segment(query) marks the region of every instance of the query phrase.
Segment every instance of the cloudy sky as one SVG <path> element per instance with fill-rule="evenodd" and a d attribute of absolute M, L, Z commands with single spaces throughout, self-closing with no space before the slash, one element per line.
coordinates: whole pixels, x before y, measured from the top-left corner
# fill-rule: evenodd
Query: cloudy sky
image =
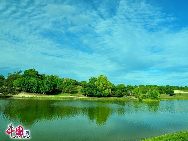
<path fill-rule="evenodd" d="M 58 75 L 62 77 L 69 77 L 80 80 L 87 80 L 89 77 L 101 74 L 107 75 L 112 82 L 117 83 L 133 84 L 184 85 L 188 85 L 188 17 L 187 0 L 0 0 L 0 73 L 5 75 L 6 73 L 31 68 L 35 68 L 42 73 Z"/>

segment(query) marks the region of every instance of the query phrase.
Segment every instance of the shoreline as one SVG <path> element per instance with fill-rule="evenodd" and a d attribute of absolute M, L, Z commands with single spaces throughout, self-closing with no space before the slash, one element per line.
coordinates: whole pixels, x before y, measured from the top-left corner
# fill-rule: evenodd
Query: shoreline
<path fill-rule="evenodd" d="M 17 94 L 19 95 L 14 95 L 8 99 L 27 99 L 42 100 L 78 100 L 93 101 L 138 101 L 138 99 L 131 97 L 89 97 L 81 95 L 77 96 L 79 95 L 70 95 L 72 94 L 68 95 L 41 95 L 31 94 L 23 95 L 23 94 L 21 95 Z"/>
<path fill-rule="evenodd" d="M 139 101 L 139 99 L 132 96 L 124 97 L 90 97 L 84 96 L 80 94 L 66 94 L 48 95 L 41 94 L 27 93 L 20 93 L 16 95 L 10 95 L 2 96 L 1 94 L 0 98 L 17 99 L 28 99 L 45 100 L 80 100 L 97 101 Z M 146 102 L 153 102 L 167 100 L 188 100 L 188 94 L 185 96 L 180 94 L 178 95 L 173 96 L 161 95 L 162 96 L 158 99 L 144 99 L 141 101 Z"/>
<path fill-rule="evenodd" d="M 179 141 L 187 141 L 188 139 L 188 131 L 184 130 L 186 131 L 180 131 L 172 133 L 167 133 L 162 135 L 149 138 L 144 139 L 141 141 L 170 141 L 170 140 L 174 141 L 178 140 Z"/>

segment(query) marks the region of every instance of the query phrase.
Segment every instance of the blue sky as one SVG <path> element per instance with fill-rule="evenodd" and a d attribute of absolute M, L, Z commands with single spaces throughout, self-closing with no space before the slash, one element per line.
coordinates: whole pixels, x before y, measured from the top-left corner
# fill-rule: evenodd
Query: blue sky
<path fill-rule="evenodd" d="M 92 76 L 96 76 L 100 74 L 107 75 L 112 82 L 117 83 L 134 84 L 183 85 L 187 85 L 188 79 L 188 17 L 187 0 L 102 0 L 22 0 L 0 0 L 0 73 L 5 74 L 19 70 L 31 68 L 35 68 L 42 73 L 53 74 L 65 77 L 69 77 L 80 80 L 86 80 Z"/>

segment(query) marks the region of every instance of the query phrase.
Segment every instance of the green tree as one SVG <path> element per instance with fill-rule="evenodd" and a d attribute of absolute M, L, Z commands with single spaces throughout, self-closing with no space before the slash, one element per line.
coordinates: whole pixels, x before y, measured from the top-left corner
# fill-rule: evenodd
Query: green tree
<path fill-rule="evenodd" d="M 165 88 L 165 93 L 172 96 L 173 94 L 174 96 L 174 90 L 171 86 L 167 85 Z"/>
<path fill-rule="evenodd" d="M 132 92 L 135 97 L 139 99 L 139 101 L 142 101 L 143 97 L 144 99 L 142 89 L 139 87 L 135 87 Z"/>
<path fill-rule="evenodd" d="M 38 71 L 37 71 L 34 69 L 27 69 L 29 70 L 25 70 L 23 74 L 23 77 L 33 77 L 37 78 L 39 75 Z"/>
<path fill-rule="evenodd" d="M 19 91 L 21 91 L 33 93 L 38 93 L 38 86 L 39 76 L 40 76 L 38 72 L 39 71 L 37 71 L 34 69 L 29 69 L 24 71 L 23 75 L 22 75 L 12 83 L 14 84 L 13 86 Z"/>
<path fill-rule="evenodd" d="M 78 92 L 77 87 L 79 83 L 75 80 L 68 78 L 64 78 L 63 80 L 62 78 L 61 89 L 63 93 L 77 93 Z"/>
<path fill-rule="evenodd" d="M 160 95 L 159 91 L 156 89 L 151 89 L 147 92 L 148 98 L 155 99 L 159 99 Z"/>
<path fill-rule="evenodd" d="M 102 75 L 100 75 L 100 76 L 96 78 L 97 77 L 92 77 L 90 78 L 88 83 L 87 83 L 83 89 L 83 91 L 84 95 L 91 96 L 103 97 L 112 96 L 112 94 L 113 84 L 108 80 L 106 76 Z"/>
<path fill-rule="evenodd" d="M 4 84 L 5 78 L 3 75 L 0 75 L 0 86 L 1 88 Z"/>
<path fill-rule="evenodd" d="M 62 80 L 57 76 L 51 75 L 47 75 L 44 80 L 43 85 L 45 86 L 42 86 L 42 88 L 45 94 L 56 94 L 60 92 L 61 92 L 61 86 Z"/>
<path fill-rule="evenodd" d="M 4 85 L 5 77 L 2 75 L 0 75 L 0 93 L 3 93 L 4 91 Z"/>
<path fill-rule="evenodd" d="M 5 94 L 16 94 L 17 92 L 16 88 L 14 86 L 14 81 L 21 77 L 21 71 L 17 72 L 15 72 L 11 74 L 11 73 L 7 75 L 9 76 L 5 79 L 4 83 L 4 87 L 3 92 Z"/>
<path fill-rule="evenodd" d="M 83 94 L 86 96 L 96 96 L 97 90 L 97 86 L 96 88 L 95 84 L 97 80 L 97 78 L 96 77 L 92 77 L 90 78 L 88 83 L 83 83 L 85 84 L 81 86 L 83 87 L 82 90 Z"/>
<path fill-rule="evenodd" d="M 117 97 L 121 97 L 127 95 L 128 95 L 127 89 L 125 85 L 123 84 L 118 84 L 118 85 L 114 87 L 113 94 L 113 96 Z"/>
<path fill-rule="evenodd" d="M 103 75 L 100 75 L 97 79 L 96 83 L 95 81 L 95 85 L 97 88 L 97 95 L 106 97 L 111 95 L 112 93 L 113 84 L 109 81 L 107 77 Z"/>

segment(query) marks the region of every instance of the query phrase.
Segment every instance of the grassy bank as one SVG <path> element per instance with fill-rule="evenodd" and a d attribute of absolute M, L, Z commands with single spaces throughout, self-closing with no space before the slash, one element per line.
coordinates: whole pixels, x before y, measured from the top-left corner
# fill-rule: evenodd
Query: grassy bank
<path fill-rule="evenodd" d="M 88 97 L 81 94 L 67 94 L 67 93 L 55 95 L 46 95 L 40 94 L 24 93 L 19 93 L 21 94 L 14 95 L 10 98 L 13 99 L 31 99 L 48 100 L 84 100 L 101 101 L 126 101 L 133 100 L 137 101 L 139 100 L 135 98 L 130 96 L 128 97 Z"/>
<path fill-rule="evenodd" d="M 25 93 L 23 92 L 16 95 L 12 95 L 12 97 L 9 95 L 4 98 L 9 98 L 9 97 L 13 99 L 38 99 L 43 100 L 41 99 L 58 100 L 67 100 L 71 99 L 76 100 L 76 99 L 83 100 L 95 100 L 116 101 L 128 101 L 130 100 L 139 101 L 138 98 L 133 97 L 135 96 L 119 97 L 89 97 L 85 96 L 80 93 L 74 94 L 70 94 L 66 93 L 54 95 L 35 94 L 31 93 Z M 161 95 L 159 100 L 183 100 L 188 100 L 188 93 L 181 93 L 177 94 L 173 95 L 175 96 L 171 96 L 164 94 Z M 144 99 L 141 101 L 147 102 L 158 101 L 158 100 L 150 99 Z"/>
<path fill-rule="evenodd" d="M 184 131 L 184 132 L 173 133 L 171 134 L 167 134 L 160 136 L 147 139 L 143 140 L 144 141 L 188 141 L 188 131 Z"/>
<path fill-rule="evenodd" d="M 160 99 L 165 100 L 172 100 L 170 99 L 175 100 L 175 99 L 178 100 L 188 100 L 188 93 L 178 93 L 172 96 L 166 95 L 167 94 L 162 94 L 160 97 Z"/>

